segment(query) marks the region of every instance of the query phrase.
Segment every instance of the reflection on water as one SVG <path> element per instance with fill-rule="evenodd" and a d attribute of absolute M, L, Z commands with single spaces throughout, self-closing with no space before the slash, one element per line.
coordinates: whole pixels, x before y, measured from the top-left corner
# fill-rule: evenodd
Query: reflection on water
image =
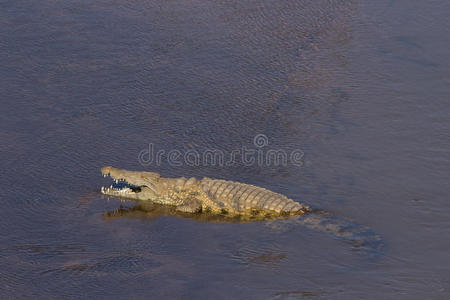
<path fill-rule="evenodd" d="M 41 1 L 37 3 L 7 0 L 0 4 L 0 85 L 2 105 L 0 109 L 0 175 L 2 208 L 0 212 L 0 293 L 3 298 L 245 298 L 265 299 L 318 298 L 362 298 L 368 295 L 381 298 L 441 298 L 448 293 L 450 273 L 445 263 L 449 258 L 448 158 L 449 106 L 448 97 L 449 67 L 447 2 L 415 3 L 408 1 L 299 0 L 283 1 L 89 1 Z M 171 176 L 224 178 L 265 187 L 328 212 L 324 217 L 262 222 L 226 222 L 210 219 L 207 215 L 179 218 L 165 208 L 144 209 L 113 199 L 103 199 L 98 192 L 103 183 L 98 170 L 108 163 L 126 169 L 156 171 Z M 139 165 L 138 154 L 151 143 L 159 149 L 184 151 L 218 149 L 226 154 L 251 144 L 256 134 L 267 135 L 270 148 L 291 152 L 299 148 L 305 153 L 303 166 L 203 166 Z M 376 258 L 346 242 L 344 229 L 335 239 L 336 223 L 376 243 L 380 235 L 385 246 Z M 327 230 L 313 230 L 324 218 Z"/>
<path fill-rule="evenodd" d="M 184 213 L 176 210 L 175 206 L 170 206 L 157 204 L 147 201 L 137 201 L 136 205 L 131 207 L 120 205 L 120 207 L 102 214 L 105 221 L 116 220 L 125 217 L 129 218 L 148 219 L 149 220 L 167 216 L 186 218 L 201 222 L 220 223 L 237 223 L 260 222 L 265 226 L 269 227 L 279 233 L 305 229 L 310 229 L 330 235 L 332 237 L 341 239 L 351 245 L 354 250 L 361 250 L 373 252 L 377 256 L 382 255 L 385 246 L 382 238 L 371 229 L 356 223 L 334 216 L 328 212 L 316 209 L 309 213 L 299 216 L 287 217 L 265 214 L 258 212 L 249 216 L 243 215 L 212 214 L 207 212 L 197 213 Z"/>

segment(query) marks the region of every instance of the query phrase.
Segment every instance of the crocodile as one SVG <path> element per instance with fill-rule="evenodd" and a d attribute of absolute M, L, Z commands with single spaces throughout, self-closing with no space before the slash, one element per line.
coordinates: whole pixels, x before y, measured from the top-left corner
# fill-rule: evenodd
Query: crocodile
<path fill-rule="evenodd" d="M 303 205 L 283 195 L 258 186 L 220 179 L 213 179 L 206 177 L 200 180 L 193 177 L 188 179 L 184 177 L 178 178 L 166 178 L 155 172 L 138 172 L 119 169 L 109 166 L 101 169 L 103 176 L 111 176 L 116 184 L 107 188 L 101 187 L 102 194 L 144 201 L 150 201 L 161 204 L 174 206 L 177 211 L 191 213 L 208 212 L 214 214 L 249 216 L 262 215 L 266 217 L 302 215 L 310 211 L 309 206 Z"/>
<path fill-rule="evenodd" d="M 206 177 L 200 180 L 193 177 L 167 178 L 155 172 L 130 171 L 107 166 L 101 169 L 103 176 L 112 178 L 115 182 L 108 187 L 101 187 L 101 193 L 107 196 L 133 200 L 139 203 L 138 207 L 130 209 L 122 208 L 107 216 L 109 217 L 142 211 L 154 212 L 150 215 L 180 215 L 203 221 L 238 222 L 261 221 L 289 221 L 282 223 L 278 222 L 275 227 L 287 227 L 291 224 L 301 223 L 307 227 L 325 232 L 348 241 L 355 247 L 359 248 L 364 246 L 373 250 L 380 251 L 384 245 L 380 236 L 364 226 L 340 218 L 320 209 L 314 209 L 309 206 L 295 201 L 283 195 L 258 186 L 220 179 L 213 179 Z"/>

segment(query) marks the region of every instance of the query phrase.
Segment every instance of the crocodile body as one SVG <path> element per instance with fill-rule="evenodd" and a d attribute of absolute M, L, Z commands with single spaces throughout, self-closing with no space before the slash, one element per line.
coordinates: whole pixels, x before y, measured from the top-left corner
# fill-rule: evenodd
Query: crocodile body
<path fill-rule="evenodd" d="M 296 202 L 281 194 L 257 186 L 226 180 L 206 178 L 199 180 L 192 178 L 163 178 L 158 173 L 148 172 L 137 172 L 118 169 L 111 167 L 105 167 L 101 169 L 104 176 L 109 175 L 115 180 L 116 185 L 112 185 L 108 188 L 102 188 L 102 193 L 107 195 L 144 201 L 150 201 L 161 204 L 174 206 L 178 211 L 191 213 L 202 212 L 231 215 L 265 215 L 285 217 L 292 215 L 302 215 L 310 211 L 309 207 Z"/>

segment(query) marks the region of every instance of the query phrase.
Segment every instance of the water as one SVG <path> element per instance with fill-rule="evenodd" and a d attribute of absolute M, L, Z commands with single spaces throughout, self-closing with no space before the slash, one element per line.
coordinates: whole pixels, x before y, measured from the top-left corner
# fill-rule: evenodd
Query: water
<path fill-rule="evenodd" d="M 1 170 L 0 253 L 0 292 L 3 298 L 113 298 L 322 299 L 376 298 L 391 299 L 446 299 L 450 292 L 449 246 L 450 228 L 449 190 L 450 68 L 448 2 L 440 0 L 429 3 L 417 1 L 238 1 L 42 1 L 38 3 L 5 0 L 0 5 Z M 347 220 L 366 226 L 382 237 L 385 247 L 375 258 L 328 234 L 298 226 L 280 232 L 263 222 L 247 223 L 204 222 L 171 216 L 156 216 L 140 211 L 120 215 L 111 212 L 134 204 L 100 197 L 99 187 L 107 182 L 98 171 L 104 164 L 135 170 L 154 170 L 166 176 L 206 176 L 236 180 L 268 188 Z M 230 166 L 171 164 L 166 160 L 146 166 L 140 165 L 139 153 L 151 144 L 158 150 L 199 151 L 218 149 L 228 155 L 234 150 L 253 146 L 253 138 L 260 133 L 267 136 L 269 144 L 263 149 L 302 150 L 302 166 L 245 165 L 239 161 Z"/>

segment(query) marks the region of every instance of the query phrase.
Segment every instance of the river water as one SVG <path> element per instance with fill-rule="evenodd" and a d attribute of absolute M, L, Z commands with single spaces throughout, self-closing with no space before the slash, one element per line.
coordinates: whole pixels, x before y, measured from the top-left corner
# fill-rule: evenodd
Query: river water
<path fill-rule="evenodd" d="M 0 202 L 0 294 L 2 299 L 96 298 L 243 299 L 446 299 L 450 296 L 450 152 L 450 67 L 448 1 L 339 0 L 239 1 L 173 1 L 109 0 L 39 1 L 5 0 L 0 3 L 0 154 Z M 166 176 L 186 176 L 223 178 L 262 186 L 370 229 L 382 238 L 384 247 L 371 254 L 327 233 L 295 225 L 282 230 L 263 222 L 239 223 L 209 222 L 130 209 L 135 204 L 100 196 L 100 187 L 108 182 L 98 171 L 104 164 L 134 170 L 156 171 Z M 246 161 L 231 154 L 244 148 L 266 154 L 271 149 L 287 155 L 287 161 Z M 204 161 L 194 164 L 183 154 L 212 151 L 220 151 L 229 163 Z M 150 161 L 149 147 L 163 154 Z"/>

